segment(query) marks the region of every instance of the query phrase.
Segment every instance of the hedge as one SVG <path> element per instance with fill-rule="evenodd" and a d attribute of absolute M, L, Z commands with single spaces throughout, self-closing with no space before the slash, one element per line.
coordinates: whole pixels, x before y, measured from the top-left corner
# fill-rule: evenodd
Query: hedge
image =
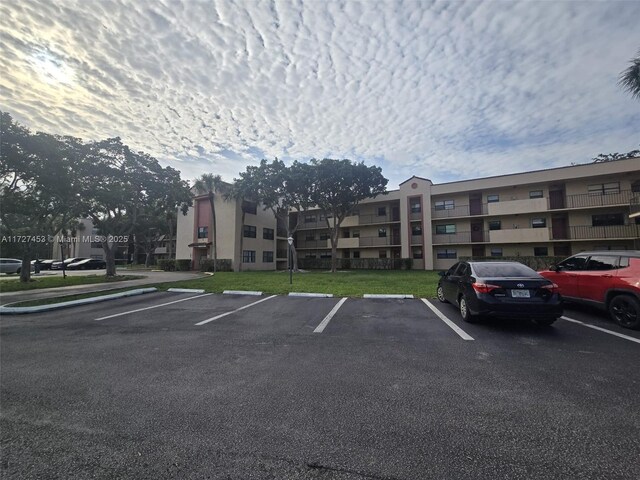
<path fill-rule="evenodd" d="M 363 258 L 351 259 L 337 258 L 337 268 L 341 270 L 357 270 L 361 269 L 366 270 L 410 270 L 414 261 L 410 258 L 395 259 L 387 258 Z M 331 258 L 298 258 L 298 264 L 299 268 L 311 270 L 316 269 L 328 270 L 331 269 Z"/>
<path fill-rule="evenodd" d="M 463 261 L 467 261 L 471 260 L 476 261 L 515 261 L 523 264 L 537 271 L 547 269 L 550 265 L 558 263 L 566 258 L 566 256 L 506 256 L 504 257 L 460 257 L 459 260 Z"/>
<path fill-rule="evenodd" d="M 216 266 L 216 271 L 221 272 L 231 272 L 233 271 L 231 259 L 217 259 Z M 214 261 L 211 259 L 206 259 L 200 262 L 200 271 L 205 272 L 214 272 Z"/>

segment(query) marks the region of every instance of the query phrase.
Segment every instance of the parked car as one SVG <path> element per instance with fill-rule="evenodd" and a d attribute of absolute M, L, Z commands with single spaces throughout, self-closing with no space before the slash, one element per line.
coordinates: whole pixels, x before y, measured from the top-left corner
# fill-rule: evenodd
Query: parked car
<path fill-rule="evenodd" d="M 87 257 L 72 257 L 64 260 L 65 268 L 66 269 L 67 268 L 69 264 L 81 261 L 87 259 Z M 63 262 L 61 261 L 54 261 L 51 265 L 51 270 L 61 270 L 62 268 Z"/>
<path fill-rule="evenodd" d="M 40 270 L 49 270 L 51 269 L 51 265 L 56 261 L 54 260 L 49 259 L 41 260 L 43 259 L 39 259 L 35 260 L 32 260 L 31 263 L 35 268 L 36 263 L 40 264 L 39 265 Z"/>
<path fill-rule="evenodd" d="M 81 270 L 98 269 L 102 269 L 106 268 L 106 263 L 104 260 L 94 259 L 85 259 L 79 261 L 68 264 L 66 268 L 70 270 Z"/>
<path fill-rule="evenodd" d="M 15 274 L 20 274 L 22 267 L 22 260 L 10 258 L 0 258 L 0 273 L 12 274 L 17 273 Z M 31 266 L 31 272 L 35 269 Z"/>
<path fill-rule="evenodd" d="M 543 276 L 558 285 L 563 298 L 569 301 L 591 305 L 608 312 L 611 318 L 621 326 L 627 328 L 640 329 L 640 251 L 605 251 L 583 252 L 568 258 L 544 271 L 538 272 Z"/>
<path fill-rule="evenodd" d="M 437 289 L 437 296 L 440 302 L 451 303 L 459 307 L 462 318 L 467 322 L 475 322 L 483 316 L 531 319 L 537 324 L 547 326 L 551 324 L 563 314 L 562 302 L 557 285 L 543 277 L 532 269 L 518 262 L 487 262 L 461 261 L 452 266 L 447 272 L 441 272 L 441 276 Z"/>

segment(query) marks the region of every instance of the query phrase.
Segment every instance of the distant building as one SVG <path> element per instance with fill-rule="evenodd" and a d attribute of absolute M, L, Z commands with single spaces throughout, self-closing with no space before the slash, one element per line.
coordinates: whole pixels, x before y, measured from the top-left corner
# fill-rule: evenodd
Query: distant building
<path fill-rule="evenodd" d="M 401 184 L 398 189 L 362 202 L 353 214 L 342 223 L 338 247 L 339 258 L 413 258 L 413 269 L 447 269 L 461 257 L 566 256 L 586 250 L 640 249 L 640 160 L 635 158 L 437 184 L 415 175 Z M 286 267 L 287 246 L 284 229 L 277 229 L 275 217 L 268 210 L 217 199 L 218 258 L 232 258 L 234 268 L 269 270 Z M 187 216 L 178 215 L 177 258 L 190 258 L 194 266 L 211 255 L 211 215 L 208 197 L 197 197 Z M 310 210 L 303 213 L 294 241 L 299 258 L 331 258 L 331 247 L 323 211 Z"/>

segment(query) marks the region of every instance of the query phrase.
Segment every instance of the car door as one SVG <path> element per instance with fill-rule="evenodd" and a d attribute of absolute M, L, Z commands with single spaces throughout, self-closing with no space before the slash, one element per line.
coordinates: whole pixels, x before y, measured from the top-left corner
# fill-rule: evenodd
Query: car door
<path fill-rule="evenodd" d="M 582 299 L 600 303 L 604 303 L 605 299 L 606 291 L 613 285 L 619 264 L 620 256 L 603 254 L 601 255 L 592 255 L 588 260 L 584 269 L 577 274 L 577 281 L 578 297 Z"/>
<path fill-rule="evenodd" d="M 589 255 L 577 255 L 560 262 L 557 266 L 557 271 L 553 272 L 545 273 L 545 277 L 557 284 L 559 286 L 561 295 L 567 297 L 579 298 L 578 283 L 578 274 L 585 268 Z"/>
<path fill-rule="evenodd" d="M 443 289 L 444 295 L 447 300 L 450 301 L 455 297 L 454 289 L 457 284 L 457 280 L 455 280 L 455 273 L 460 263 L 458 262 L 451 267 L 444 275 L 442 278 L 441 285 Z M 455 281 L 455 283 L 451 283 Z"/>

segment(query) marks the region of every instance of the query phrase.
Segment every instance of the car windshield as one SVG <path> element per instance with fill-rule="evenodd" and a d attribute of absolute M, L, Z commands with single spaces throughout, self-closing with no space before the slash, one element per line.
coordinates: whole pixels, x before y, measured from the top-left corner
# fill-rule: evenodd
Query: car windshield
<path fill-rule="evenodd" d="M 539 275 L 532 269 L 520 263 L 484 263 L 482 264 L 473 264 L 473 269 L 475 274 L 480 277 L 535 277 Z"/>

